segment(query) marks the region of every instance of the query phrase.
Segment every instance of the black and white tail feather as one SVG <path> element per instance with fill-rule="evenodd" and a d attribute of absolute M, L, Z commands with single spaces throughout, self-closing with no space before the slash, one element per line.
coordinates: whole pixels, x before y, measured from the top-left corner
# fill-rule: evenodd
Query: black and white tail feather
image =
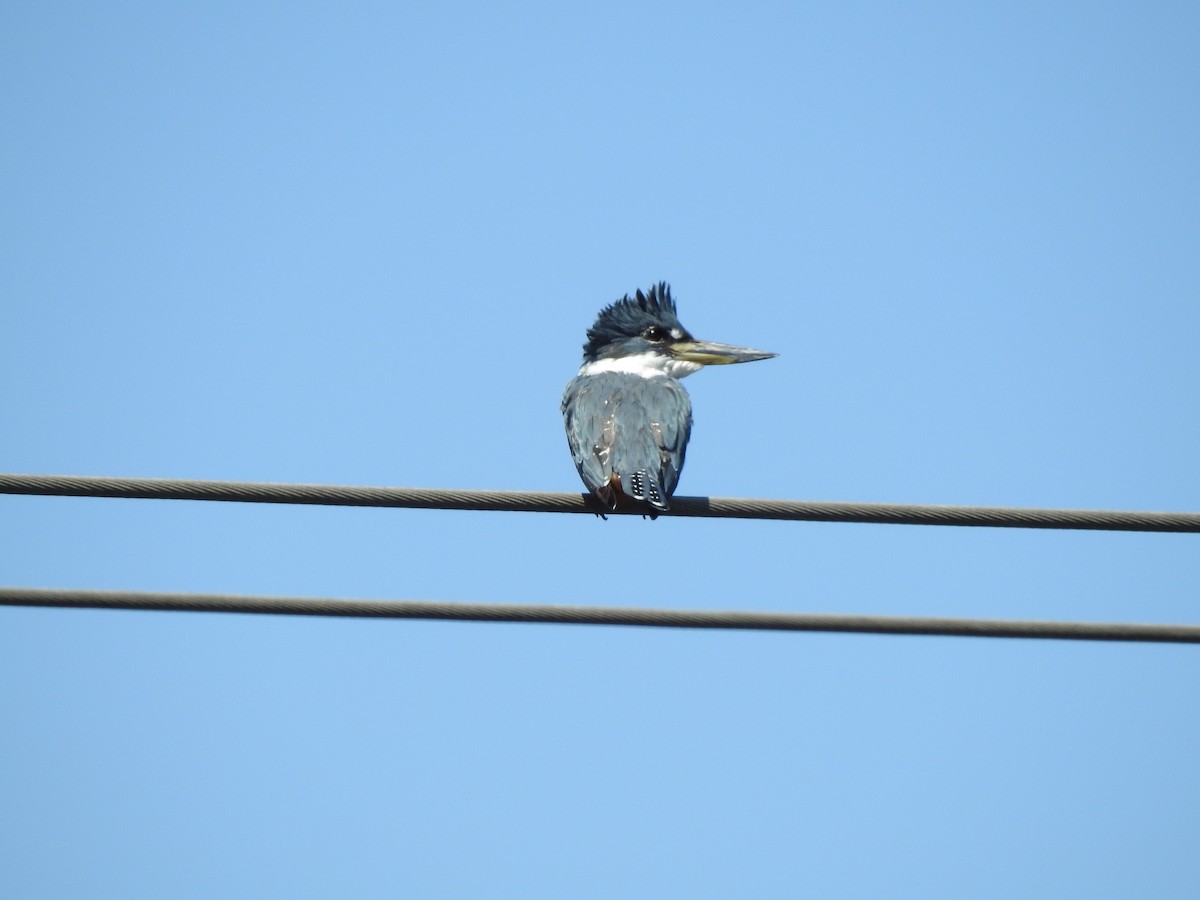
<path fill-rule="evenodd" d="M 638 470 L 629 477 L 630 492 L 633 499 L 647 503 L 657 509 L 667 511 L 669 506 L 662 493 L 657 478 L 644 470 Z"/>

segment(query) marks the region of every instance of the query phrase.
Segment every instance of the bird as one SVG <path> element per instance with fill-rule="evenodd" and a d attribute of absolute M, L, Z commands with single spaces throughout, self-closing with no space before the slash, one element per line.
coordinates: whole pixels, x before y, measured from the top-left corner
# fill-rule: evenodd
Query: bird
<path fill-rule="evenodd" d="M 680 380 L 706 366 L 749 362 L 776 357 L 775 353 L 695 339 L 681 323 L 667 282 L 660 282 L 645 292 L 640 289 L 604 307 L 587 333 L 582 366 L 564 390 L 561 407 L 569 447 L 581 479 L 607 510 L 626 509 L 654 517 L 668 509 L 682 470 L 693 421 L 691 400 Z"/>

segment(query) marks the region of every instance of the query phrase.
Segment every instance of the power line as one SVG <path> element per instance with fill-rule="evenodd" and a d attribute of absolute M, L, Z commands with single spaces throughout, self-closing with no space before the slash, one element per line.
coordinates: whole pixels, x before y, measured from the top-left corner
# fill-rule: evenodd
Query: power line
<path fill-rule="evenodd" d="M 535 512 L 609 514 L 588 494 L 486 490 L 457 490 L 171 479 L 12 474 L 0 474 L 0 494 L 223 501 L 292 504 Z M 698 517 L 893 524 L 1200 533 L 1200 513 L 1051 509 L 696 497 L 673 497 L 668 517 Z"/>
<path fill-rule="evenodd" d="M 10 606 L 267 614 L 337 617 L 630 626 L 669 628 L 832 632 L 878 634 L 1172 643 L 1200 643 L 1200 626 L 1188 625 L 901 617 L 779 612 L 724 611 L 518 604 L 493 604 L 317 598 L 22 588 L 0 588 L 0 606 Z"/>

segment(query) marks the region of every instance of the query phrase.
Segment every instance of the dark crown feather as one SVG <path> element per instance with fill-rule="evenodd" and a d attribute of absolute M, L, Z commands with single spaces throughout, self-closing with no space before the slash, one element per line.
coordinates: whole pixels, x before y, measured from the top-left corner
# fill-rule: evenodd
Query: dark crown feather
<path fill-rule="evenodd" d="M 638 337 L 649 325 L 657 324 L 667 328 L 682 328 L 677 317 L 675 303 L 671 295 L 669 285 L 664 281 L 652 286 L 648 291 L 637 290 L 632 298 L 628 294 L 601 310 L 595 322 L 588 331 L 584 351 L 585 358 L 593 360 L 602 347 L 623 338 Z"/>

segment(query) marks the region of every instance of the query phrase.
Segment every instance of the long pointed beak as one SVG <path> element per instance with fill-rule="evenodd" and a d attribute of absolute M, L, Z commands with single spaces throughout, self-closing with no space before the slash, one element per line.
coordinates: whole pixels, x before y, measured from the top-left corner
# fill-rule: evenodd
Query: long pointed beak
<path fill-rule="evenodd" d="M 672 355 L 680 359 L 704 365 L 721 365 L 741 363 L 772 358 L 779 354 L 754 349 L 714 342 L 691 340 L 673 344 L 670 348 Z"/>

